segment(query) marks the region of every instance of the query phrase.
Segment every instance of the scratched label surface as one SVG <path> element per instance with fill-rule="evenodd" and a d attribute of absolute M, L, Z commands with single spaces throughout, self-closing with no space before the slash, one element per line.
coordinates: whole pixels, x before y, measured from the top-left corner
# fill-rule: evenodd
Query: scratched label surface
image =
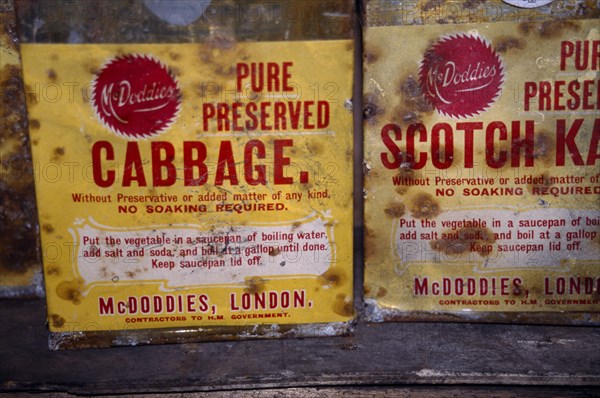
<path fill-rule="evenodd" d="M 344 105 L 351 96 L 352 66 L 352 42 L 346 41 L 235 44 L 230 48 L 214 48 L 207 45 L 75 45 L 27 44 L 22 47 L 34 160 L 39 166 L 37 185 L 50 329 L 56 331 L 145 329 L 171 327 L 346 322 L 352 318 L 352 173 L 352 116 Z"/>
<path fill-rule="evenodd" d="M 561 21 L 550 22 L 500 23 L 366 28 L 365 41 L 364 115 L 365 137 L 365 299 L 373 310 L 372 319 L 386 319 L 386 314 L 502 312 L 598 312 L 600 308 L 600 109 L 599 101 L 600 37 L 597 20 Z"/>

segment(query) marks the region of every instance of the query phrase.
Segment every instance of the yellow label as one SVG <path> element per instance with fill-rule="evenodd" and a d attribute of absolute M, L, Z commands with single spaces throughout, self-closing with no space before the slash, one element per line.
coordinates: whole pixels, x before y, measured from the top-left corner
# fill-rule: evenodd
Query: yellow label
<path fill-rule="evenodd" d="M 598 79 L 600 44 L 597 20 L 578 21 L 409 26 L 367 28 L 365 38 L 365 236 L 365 284 L 367 301 L 382 309 L 401 312 L 454 312 L 541 311 L 594 312 L 600 310 L 600 166 L 600 121 Z"/>
<path fill-rule="evenodd" d="M 352 116 L 344 104 L 351 98 L 352 44 L 349 40 L 324 42 L 248 43 L 221 48 L 192 44 L 146 45 L 137 44 L 93 45 L 22 45 L 35 166 L 50 325 L 51 331 L 112 330 L 194 326 L 344 322 L 352 319 Z"/>

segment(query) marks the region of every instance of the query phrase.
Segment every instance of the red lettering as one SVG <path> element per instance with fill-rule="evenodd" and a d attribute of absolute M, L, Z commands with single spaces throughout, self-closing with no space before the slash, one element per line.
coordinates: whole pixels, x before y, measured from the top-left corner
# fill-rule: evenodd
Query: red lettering
<path fill-rule="evenodd" d="M 504 166 L 507 160 L 508 155 L 506 150 L 498 150 L 497 157 L 495 157 L 495 144 L 494 135 L 497 130 L 499 134 L 498 140 L 507 140 L 507 132 L 506 125 L 498 120 L 489 124 L 486 129 L 486 133 L 485 156 L 487 165 L 493 168 L 500 168 Z"/>
<path fill-rule="evenodd" d="M 245 178 L 248 184 L 253 186 L 258 185 L 266 185 L 266 167 L 263 165 L 258 165 L 254 166 L 253 161 L 253 157 L 254 149 L 256 149 L 256 157 L 259 159 L 265 159 L 265 147 L 263 142 L 259 140 L 251 140 L 246 144 L 244 152 L 244 164 Z M 253 175 L 256 171 L 256 177 Z"/>
<path fill-rule="evenodd" d="M 124 163 L 123 186 L 131 186 L 131 183 L 135 181 L 139 187 L 144 187 L 147 185 L 144 173 L 142 160 L 137 142 L 128 142 L 127 145 L 126 154 Z"/>
<path fill-rule="evenodd" d="M 219 154 L 215 178 L 215 185 L 219 186 L 223 184 L 224 180 L 229 180 L 231 185 L 238 185 L 239 181 L 238 180 L 237 173 L 235 167 L 235 163 L 231 141 L 222 141 L 220 145 Z"/>
<path fill-rule="evenodd" d="M 428 295 L 428 279 L 426 276 L 421 282 L 419 278 L 415 278 L 414 281 L 414 294 L 417 295 Z"/>
<path fill-rule="evenodd" d="M 383 151 L 380 155 L 382 163 L 387 169 L 396 169 L 400 167 L 402 161 L 401 150 L 399 146 L 394 142 L 402 139 L 401 127 L 393 123 L 389 123 L 384 126 L 381 131 L 381 138 L 384 145 L 389 151 L 389 153 Z M 390 138 L 390 133 L 394 133 L 394 138 Z M 414 159 L 414 150 L 413 148 L 412 155 Z"/>
<path fill-rule="evenodd" d="M 410 165 L 411 168 L 416 169 L 420 169 L 426 166 L 427 158 L 427 153 L 420 152 L 418 156 L 418 160 L 415 160 L 415 147 L 414 140 L 415 132 L 417 132 L 419 136 L 419 142 L 427 142 L 427 132 L 425 126 L 422 124 L 411 124 L 408 128 L 407 132 L 406 143 L 406 160 Z M 400 151 L 398 148 L 398 156 L 401 157 Z M 396 168 L 400 166 L 399 164 Z"/>
<path fill-rule="evenodd" d="M 190 294 L 186 296 L 187 312 L 196 312 L 196 308 L 194 307 L 195 301 L 195 296 Z"/>
<path fill-rule="evenodd" d="M 434 125 L 432 132 L 432 144 L 431 148 L 432 156 L 432 162 L 434 166 L 439 169 L 447 169 L 453 164 L 453 131 L 451 126 L 446 123 L 438 123 Z M 444 134 L 445 140 L 443 148 L 440 147 L 440 134 L 441 130 Z M 443 161 L 441 159 L 443 153 Z"/>
<path fill-rule="evenodd" d="M 464 141 L 465 150 L 464 157 L 464 168 L 473 168 L 474 139 L 474 134 L 475 130 L 479 130 L 483 129 L 483 122 L 465 122 L 463 123 L 457 123 L 456 130 L 463 130 L 465 134 Z"/>
<path fill-rule="evenodd" d="M 184 159 L 184 186 L 200 186 L 206 184 L 208 177 L 208 169 L 205 163 L 207 155 L 207 150 L 205 144 L 199 141 L 184 141 L 183 145 Z M 197 169 L 197 175 L 195 172 Z"/>
<path fill-rule="evenodd" d="M 284 167 L 290 165 L 290 158 L 283 155 L 284 148 L 293 146 L 293 139 L 286 139 L 282 140 L 274 140 L 274 184 L 280 185 L 289 184 L 293 184 L 293 177 L 286 177 L 284 173 Z"/>
<path fill-rule="evenodd" d="M 236 64 L 236 88 L 239 93 L 244 87 L 244 81 L 250 77 L 249 86 L 251 90 L 258 93 L 267 90 L 272 92 L 277 91 L 282 91 L 289 92 L 294 90 L 289 83 L 291 76 L 290 68 L 293 66 L 293 62 L 284 62 L 280 65 L 274 62 L 260 63 L 250 63 L 250 65 L 243 63 Z"/>
<path fill-rule="evenodd" d="M 214 104 L 208 103 L 204 103 L 203 106 L 203 131 L 208 131 L 209 129 L 209 120 L 213 118 L 216 114 L 216 110 Z"/>
<path fill-rule="evenodd" d="M 153 185 L 156 186 L 171 186 L 176 182 L 177 176 L 176 168 L 173 162 L 175 158 L 175 148 L 170 142 L 162 141 L 151 142 L 152 165 Z M 163 170 L 167 172 L 163 178 Z M 164 152 L 164 159 L 160 154 Z"/>
<path fill-rule="evenodd" d="M 314 105 L 314 101 L 306 101 L 304 107 L 303 123 L 303 127 L 306 129 L 313 129 L 315 126 L 311 121 L 313 114 L 310 108 Z"/>
<path fill-rule="evenodd" d="M 586 165 L 595 165 L 597 159 L 600 159 L 599 147 L 600 141 L 600 119 L 595 119 L 593 128 L 592 135 L 590 142 L 588 156 L 587 155 Z"/>
<path fill-rule="evenodd" d="M 521 121 L 513 121 L 511 127 L 511 167 L 520 167 L 520 153 L 523 148 L 525 152 L 525 167 L 532 167 L 534 163 L 534 121 L 528 119 L 525 123 L 525 138 L 521 140 L 520 131 Z"/>
<path fill-rule="evenodd" d="M 556 130 L 557 134 L 556 147 L 556 166 L 564 166 L 566 157 L 565 153 L 567 148 L 574 165 L 583 165 L 584 163 L 576 143 L 575 144 L 575 139 L 583 123 L 584 119 L 578 119 L 574 120 L 573 124 L 567 132 L 566 123 L 566 119 L 559 119 L 557 122 L 557 126 Z"/>
<path fill-rule="evenodd" d="M 282 102 L 274 102 L 274 125 L 276 130 L 284 130 L 287 128 L 286 113 L 286 104 Z"/>
<path fill-rule="evenodd" d="M 317 106 L 317 128 L 323 129 L 329 126 L 330 120 L 330 109 L 329 102 L 325 101 L 318 101 Z"/>
<path fill-rule="evenodd" d="M 112 297 L 107 298 L 109 299 L 102 298 L 104 297 L 99 297 L 99 314 L 102 315 L 110 315 L 114 314 L 114 301 Z"/>
<path fill-rule="evenodd" d="M 529 112 L 530 108 L 530 103 L 531 99 L 536 98 L 538 90 L 537 89 L 537 84 L 534 82 L 526 82 L 524 85 L 524 110 Z"/>
<path fill-rule="evenodd" d="M 106 188 L 112 186 L 115 180 L 115 171 L 110 169 L 106 171 L 106 178 L 104 178 L 102 170 L 102 151 L 106 152 L 105 160 L 112 161 L 114 160 L 114 150 L 109 141 L 96 141 L 92 148 L 92 162 L 93 176 L 95 184 L 102 188 Z"/>
<path fill-rule="evenodd" d="M 561 56 L 560 64 L 560 68 L 562 72 L 566 69 L 566 65 L 567 59 L 571 57 L 573 55 L 574 51 L 574 46 L 572 42 L 568 41 L 565 41 L 561 42 L 561 51 L 560 58 Z"/>

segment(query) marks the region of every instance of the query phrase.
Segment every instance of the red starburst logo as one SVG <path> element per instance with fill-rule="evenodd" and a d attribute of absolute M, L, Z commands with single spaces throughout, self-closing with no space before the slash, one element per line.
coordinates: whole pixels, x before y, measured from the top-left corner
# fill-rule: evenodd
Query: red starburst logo
<path fill-rule="evenodd" d="M 117 56 L 104 65 L 97 74 L 92 84 L 92 92 L 91 99 L 95 112 L 102 124 L 115 133 L 130 138 L 148 138 L 159 134 L 169 128 L 179 113 L 181 100 L 180 90 L 175 79 L 164 64 L 153 57 L 147 55 L 129 54 L 122 56 Z"/>
<path fill-rule="evenodd" d="M 471 35 L 462 34 L 443 38 L 427 50 L 421 63 L 419 74 L 420 85 L 426 98 L 441 114 L 460 119 L 474 116 L 490 107 L 499 97 L 504 79 L 504 70 L 501 59 L 489 43 L 480 37 Z"/>

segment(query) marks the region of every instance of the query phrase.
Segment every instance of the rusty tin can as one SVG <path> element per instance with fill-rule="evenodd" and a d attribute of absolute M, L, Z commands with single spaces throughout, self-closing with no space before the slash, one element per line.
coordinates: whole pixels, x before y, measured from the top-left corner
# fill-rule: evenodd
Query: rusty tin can
<path fill-rule="evenodd" d="M 19 52 L 14 7 L 12 0 L 0 0 L 0 9 L 0 171 L 0 298 L 11 298 L 43 297 L 44 293 L 34 185 L 34 173 L 27 130 L 27 119 L 21 63 Z"/>
<path fill-rule="evenodd" d="M 353 4 L 349 1 L 316 2 L 192 1 L 71 2 L 66 1 L 17 1 L 33 154 L 43 173 L 36 186 L 43 248 L 51 348 L 90 347 L 217 339 L 324 336 L 349 333 L 354 316 L 352 294 L 352 176 L 344 171 L 352 168 L 352 114 L 346 105 L 352 95 L 353 53 Z"/>
<path fill-rule="evenodd" d="M 365 296 L 368 320 L 424 320 L 598 324 L 600 317 L 600 107 L 599 102 L 600 38 L 597 1 L 380 1 L 365 2 L 364 29 L 364 66 Z"/>

